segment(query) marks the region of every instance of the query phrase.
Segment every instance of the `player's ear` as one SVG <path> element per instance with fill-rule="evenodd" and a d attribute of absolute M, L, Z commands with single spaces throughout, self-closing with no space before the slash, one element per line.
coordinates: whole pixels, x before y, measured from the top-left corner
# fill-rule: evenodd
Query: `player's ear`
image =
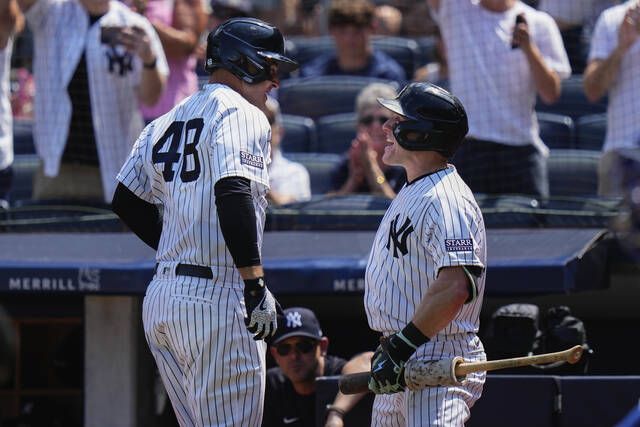
<path fill-rule="evenodd" d="M 319 346 L 321 351 L 321 353 L 324 357 L 327 353 L 328 348 L 329 344 L 329 338 L 327 337 L 322 337 L 319 342 Z"/>
<path fill-rule="evenodd" d="M 272 345 L 270 345 L 269 349 L 271 356 L 275 359 L 277 355 L 277 352 L 274 346 Z"/>

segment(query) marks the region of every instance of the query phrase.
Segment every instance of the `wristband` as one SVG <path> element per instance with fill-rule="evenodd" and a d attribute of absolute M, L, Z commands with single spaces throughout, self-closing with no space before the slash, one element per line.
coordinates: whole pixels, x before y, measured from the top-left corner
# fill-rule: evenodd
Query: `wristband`
<path fill-rule="evenodd" d="M 415 349 L 427 342 L 431 340 L 426 336 L 417 328 L 413 322 L 409 322 L 402 330 L 398 335 L 404 341 Z"/>
<path fill-rule="evenodd" d="M 338 407 L 332 404 L 327 404 L 325 409 L 325 413 L 326 417 L 332 412 L 336 414 L 341 418 L 343 418 L 346 413 L 347 412 L 343 409 Z"/>
<path fill-rule="evenodd" d="M 152 62 L 147 64 L 148 63 L 143 63 L 143 67 L 146 69 L 155 69 L 156 67 L 157 61 L 157 57 L 155 57 Z"/>
<path fill-rule="evenodd" d="M 250 291 L 255 291 L 261 289 L 265 287 L 265 284 L 264 277 L 257 277 L 259 278 L 250 279 L 246 279 L 244 280 L 245 288 L 249 290 Z"/>

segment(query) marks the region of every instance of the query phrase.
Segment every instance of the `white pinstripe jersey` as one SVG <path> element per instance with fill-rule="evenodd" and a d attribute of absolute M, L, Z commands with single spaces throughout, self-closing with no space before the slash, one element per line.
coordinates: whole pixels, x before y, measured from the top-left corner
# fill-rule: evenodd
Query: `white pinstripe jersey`
<path fill-rule="evenodd" d="M 13 35 L 8 40 L 7 44 L 4 49 L 0 48 L 0 170 L 7 168 L 13 163 L 13 132 L 12 127 L 13 119 L 10 101 L 10 91 L 9 80 L 11 56 L 13 41 Z"/>
<path fill-rule="evenodd" d="M 90 27 L 86 9 L 77 0 L 37 0 L 26 13 L 27 22 L 34 35 L 34 72 L 36 88 L 35 102 L 34 141 L 38 153 L 44 164 L 44 171 L 47 176 L 57 176 L 65 145 L 72 113 L 72 108 L 67 88 L 83 52 L 85 51 L 93 122 L 102 178 L 105 201 L 110 202 L 115 190 L 115 177 L 131 148 L 131 144 L 143 129 L 144 123 L 140 112 L 137 91 L 143 71 L 141 59 L 136 55 L 126 54 L 121 46 L 112 47 L 100 42 L 101 26 L 137 26 L 143 29 L 151 40 L 151 46 L 157 59 L 158 72 L 166 77 L 169 73 L 165 55 L 159 37 L 147 19 L 131 10 L 119 1 L 109 1 L 109 11 Z"/>
<path fill-rule="evenodd" d="M 458 174 L 453 166 L 449 165 L 447 169 L 424 176 L 403 187 L 387 210 L 377 231 L 368 262 L 365 279 L 365 307 L 370 327 L 374 330 L 382 332 L 395 332 L 401 329 L 412 319 L 417 307 L 441 268 L 449 266 L 486 266 L 486 238 L 483 218 L 471 191 Z M 473 302 L 466 304 L 454 319 L 440 334 L 445 335 L 478 331 L 480 314 L 485 284 L 485 273 L 477 280 L 478 296 Z"/>
<path fill-rule="evenodd" d="M 235 267 L 219 226 L 213 186 L 221 178 L 235 176 L 250 179 L 256 213 L 259 247 L 261 247 L 267 203 L 265 195 L 269 187 L 267 167 L 270 157 L 270 126 L 264 114 L 235 91 L 222 84 L 209 84 L 170 111 L 148 125 L 137 140 L 129 157 L 118 175 L 118 180 L 143 200 L 163 207 L 163 229 L 156 257 L 158 262 L 179 262 L 213 267 L 214 274 L 226 283 L 242 284 L 242 280 Z"/>

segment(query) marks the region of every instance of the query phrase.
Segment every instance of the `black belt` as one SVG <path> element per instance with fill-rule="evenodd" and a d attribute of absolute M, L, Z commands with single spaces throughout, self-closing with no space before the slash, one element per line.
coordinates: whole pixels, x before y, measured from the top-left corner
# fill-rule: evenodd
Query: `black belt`
<path fill-rule="evenodd" d="M 189 276 L 201 278 L 206 279 L 213 279 L 213 273 L 210 267 L 206 267 L 197 265 L 185 264 L 181 263 L 176 266 L 175 271 L 175 275 L 185 276 Z M 158 265 L 156 265 L 157 270 Z"/>

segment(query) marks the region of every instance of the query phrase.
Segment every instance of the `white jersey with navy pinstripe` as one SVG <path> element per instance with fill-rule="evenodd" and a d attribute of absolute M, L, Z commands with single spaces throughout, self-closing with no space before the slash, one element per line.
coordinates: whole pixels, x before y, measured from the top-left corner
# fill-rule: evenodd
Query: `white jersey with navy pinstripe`
<path fill-rule="evenodd" d="M 209 84 L 169 112 L 148 125 L 137 140 L 129 158 L 118 175 L 118 179 L 140 198 L 163 207 L 163 230 L 156 257 L 158 262 L 177 262 L 208 266 L 222 269 L 221 274 L 231 274 L 225 279 L 232 283 L 243 283 L 235 268 L 219 227 L 214 195 L 214 184 L 223 177 L 237 176 L 250 179 L 256 212 L 259 248 L 261 244 L 267 204 L 266 193 L 269 188 L 267 166 L 270 159 L 270 126 L 264 114 L 229 87 L 218 84 Z"/>
<path fill-rule="evenodd" d="M 402 329 L 412 319 L 417 307 L 442 268 L 452 266 L 476 266 L 484 269 L 486 265 L 486 241 L 485 228 L 481 212 L 471 191 L 458 174 L 453 165 L 445 169 L 419 178 L 404 186 L 393 201 L 384 216 L 376 234 L 366 270 L 365 285 L 365 306 L 370 327 L 387 335 Z M 485 378 L 485 373 L 476 373 L 468 376 L 463 385 L 458 387 L 430 387 L 418 391 L 376 396 L 372 417 L 372 426 L 418 426 L 435 425 L 462 426 L 469 416 L 469 409 L 480 396 Z M 476 334 L 479 328 L 479 317 L 484 293 L 485 273 L 477 279 L 477 298 L 464 305 L 453 321 L 428 342 L 417 349 L 412 358 L 430 360 L 461 356 L 471 362 L 485 359 L 484 348 Z"/>
<path fill-rule="evenodd" d="M 260 247 L 264 225 L 268 182 L 267 166 L 270 155 L 270 126 L 264 114 L 227 86 L 210 83 L 165 115 L 148 125 L 137 140 L 129 158 L 117 178 L 139 197 L 162 207 L 163 227 L 158 249 L 156 274 L 147 289 L 143 303 L 143 322 L 146 338 L 181 426 L 260 426 L 263 409 L 266 369 L 264 340 L 254 341 L 243 322 L 246 313 L 243 295 L 243 283 L 226 245 L 219 226 L 213 186 L 221 178 L 233 176 L 248 178 L 251 182 Z M 210 279 L 175 274 L 178 263 L 211 267 L 214 277 Z"/>
<path fill-rule="evenodd" d="M 398 193 L 385 214 L 377 231 L 366 270 L 365 289 L 365 303 L 370 327 L 376 331 L 392 333 L 401 329 L 411 320 L 417 307 L 441 268 L 449 266 L 476 266 L 484 268 L 486 264 L 485 229 L 482 215 L 473 195 L 453 166 L 449 165 L 447 169 L 422 177 L 407 185 Z M 450 334 L 478 331 L 485 274 L 477 280 L 478 298 L 463 309 L 441 333 Z"/>

